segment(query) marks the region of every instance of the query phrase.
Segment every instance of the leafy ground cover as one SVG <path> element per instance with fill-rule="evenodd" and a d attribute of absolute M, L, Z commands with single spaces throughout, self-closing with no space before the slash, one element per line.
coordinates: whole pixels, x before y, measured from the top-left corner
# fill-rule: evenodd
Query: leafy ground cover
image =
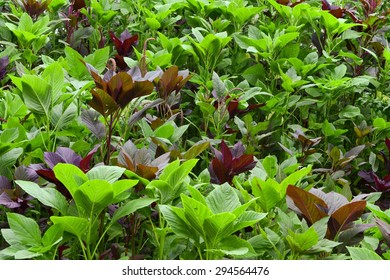
<path fill-rule="evenodd" d="M 275 259 L 279 260 L 308 259 L 390 259 L 390 94 L 389 2 L 378 0 L 303 0 L 233 1 L 211 0 L 152 1 L 76 0 L 17 0 L 0 2 L 0 259 Z"/>

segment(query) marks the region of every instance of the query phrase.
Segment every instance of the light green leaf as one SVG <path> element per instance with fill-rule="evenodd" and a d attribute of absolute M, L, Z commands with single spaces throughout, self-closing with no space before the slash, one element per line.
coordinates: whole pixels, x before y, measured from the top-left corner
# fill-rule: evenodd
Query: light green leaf
<path fill-rule="evenodd" d="M 74 197 L 77 206 L 83 208 L 86 213 L 88 217 L 92 214 L 98 215 L 102 210 L 112 203 L 113 197 L 113 190 L 111 184 L 104 180 L 94 179 L 95 180 L 90 180 L 81 185 L 75 192 Z"/>
<path fill-rule="evenodd" d="M 117 221 L 121 218 L 131 214 L 140 209 L 148 206 L 152 203 L 156 201 L 156 199 L 146 198 L 141 198 L 133 200 L 132 200 L 128 202 L 116 210 L 111 220 L 111 224 L 115 223 Z"/>
<path fill-rule="evenodd" d="M 68 190 L 72 196 L 73 197 L 75 192 L 79 187 L 81 185 L 86 181 L 88 180 L 88 178 L 86 174 L 80 169 L 76 166 L 71 164 L 60 163 L 55 166 L 54 166 L 53 170 L 56 177 Z"/>
<path fill-rule="evenodd" d="M 223 212 L 232 212 L 237 208 L 241 206 L 238 196 L 234 189 L 228 184 L 222 184 L 224 185 L 216 186 L 215 189 L 207 196 L 206 200 L 207 204 L 211 211 L 215 214 Z"/>
<path fill-rule="evenodd" d="M 191 226 L 187 221 L 185 217 L 184 210 L 183 208 L 180 208 L 167 205 L 159 205 L 159 208 L 164 217 L 164 218 L 175 234 L 176 234 L 183 237 L 193 239 L 194 241 L 198 241 L 199 240 L 199 236 L 196 231 L 192 230 Z"/>
<path fill-rule="evenodd" d="M 115 182 L 122 176 L 126 169 L 121 167 L 115 166 L 96 166 L 89 170 L 86 175 L 90 179 L 88 180 L 98 179 L 105 180 L 109 183 L 111 183 L 111 184 Z"/>
<path fill-rule="evenodd" d="M 25 192 L 39 200 L 43 204 L 47 206 L 51 207 L 59 211 L 61 214 L 66 215 L 68 207 L 68 203 L 66 199 L 60 192 L 53 188 L 41 188 L 40 186 L 33 182 L 17 180 L 16 182 Z"/>
<path fill-rule="evenodd" d="M 215 245 L 224 238 L 230 235 L 234 232 L 234 228 L 233 223 L 236 219 L 236 217 L 234 214 L 225 212 L 226 213 L 221 213 L 215 214 L 210 216 L 205 219 L 202 226 L 204 230 L 204 237 L 208 243 Z"/>
<path fill-rule="evenodd" d="M 40 115 L 45 115 L 48 119 L 50 116 L 49 112 L 51 108 L 52 97 L 52 93 L 51 86 L 44 80 L 37 76 L 28 75 L 24 75 L 22 79 L 23 96 L 24 102 L 28 109 L 35 114 Z"/>
<path fill-rule="evenodd" d="M 249 226 L 252 226 L 267 216 L 267 213 L 260 213 L 253 211 L 246 211 L 240 215 L 234 225 L 234 232 L 235 232 Z"/>
<path fill-rule="evenodd" d="M 62 225 L 58 224 L 54 224 L 47 230 L 46 231 L 42 238 L 42 242 L 43 246 L 52 247 L 52 246 L 57 244 L 62 240 L 63 230 Z"/>
<path fill-rule="evenodd" d="M 115 198 L 123 193 L 137 185 L 139 181 L 137 180 L 125 179 L 123 180 L 119 180 L 112 184 L 113 194 L 114 192 L 114 198 Z"/>
<path fill-rule="evenodd" d="M 383 260 L 377 253 L 373 251 L 366 248 L 350 247 L 347 246 L 347 248 L 351 256 L 352 260 Z"/>
<path fill-rule="evenodd" d="M 13 232 L 21 244 L 33 246 L 41 246 L 41 233 L 38 224 L 32 219 L 16 213 L 7 213 L 7 217 L 10 228 Z"/>
<path fill-rule="evenodd" d="M 72 234 L 80 238 L 86 233 L 88 226 L 89 223 L 87 219 L 79 217 L 71 216 L 64 216 L 60 217 L 56 216 L 51 216 L 50 219 L 55 225 L 57 224 L 62 226 L 63 230 Z"/>

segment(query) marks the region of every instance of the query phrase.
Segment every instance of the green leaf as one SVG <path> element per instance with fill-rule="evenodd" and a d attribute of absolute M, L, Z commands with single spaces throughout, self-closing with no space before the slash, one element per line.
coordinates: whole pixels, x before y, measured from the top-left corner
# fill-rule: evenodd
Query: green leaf
<path fill-rule="evenodd" d="M 266 75 L 265 70 L 263 64 L 259 63 L 248 68 L 243 72 L 242 76 L 252 85 L 256 85 L 257 81 L 262 78 Z"/>
<path fill-rule="evenodd" d="M 155 136 L 161 138 L 169 139 L 174 133 L 174 129 L 175 130 L 172 123 L 170 122 L 168 122 L 163 125 L 157 128 L 154 132 Z"/>
<path fill-rule="evenodd" d="M 65 60 L 67 65 L 66 69 L 69 74 L 74 78 L 78 80 L 89 79 L 90 75 L 88 71 L 83 62 L 82 63 L 83 58 L 78 52 L 70 47 L 66 46 L 64 52 L 65 50 L 65 56 L 66 56 Z"/>
<path fill-rule="evenodd" d="M 45 68 L 44 73 L 43 71 L 42 76 L 45 80 L 51 87 L 52 91 L 52 102 L 54 105 L 58 104 L 58 103 L 63 96 L 63 92 L 64 82 L 65 81 L 64 76 L 63 69 L 60 63 L 56 62 Z"/>
<path fill-rule="evenodd" d="M 14 182 L 21 187 L 25 192 L 39 200 L 43 204 L 47 206 L 51 207 L 59 211 L 61 214 L 66 215 L 68 207 L 68 203 L 66 199 L 60 192 L 53 188 L 41 188 L 40 186 L 33 182 L 18 180 Z"/>
<path fill-rule="evenodd" d="M 360 109 L 357 107 L 351 105 L 347 105 L 347 106 L 343 108 L 343 110 L 339 113 L 339 117 L 342 118 L 353 118 L 358 116 L 361 115 Z"/>
<path fill-rule="evenodd" d="M 148 17 L 150 18 L 145 18 L 147 24 L 151 29 L 152 30 L 156 30 L 160 28 L 161 26 L 160 22 L 155 18 L 152 18 Z"/>
<path fill-rule="evenodd" d="M 110 54 L 110 49 L 107 45 L 107 47 L 101 48 L 94 51 L 95 52 L 91 54 L 86 57 L 85 58 L 85 62 L 89 63 L 90 64 L 97 70 L 99 74 L 103 72 L 105 70 Z"/>
<path fill-rule="evenodd" d="M 286 189 L 288 185 L 295 185 L 312 171 L 312 166 L 310 165 L 308 166 L 297 171 L 291 174 L 281 182 L 282 190 L 284 190 Z"/>
<path fill-rule="evenodd" d="M 64 102 L 53 107 L 51 114 L 51 120 L 50 118 L 51 123 L 55 128 L 56 130 L 60 130 L 68 125 L 75 120 L 75 119 L 77 115 L 77 106 L 71 103 L 67 108 L 64 108 Z"/>
<path fill-rule="evenodd" d="M 115 166 L 96 166 L 89 170 L 86 174 L 90 181 L 91 180 L 98 179 L 102 180 L 106 180 L 107 182 L 111 184 L 115 182 L 122 176 L 126 169 L 121 167 Z"/>
<path fill-rule="evenodd" d="M 9 128 L 2 131 L 2 133 L 0 135 L 0 143 L 10 143 L 16 139 L 17 139 L 19 135 L 19 131 L 18 128 Z"/>
<path fill-rule="evenodd" d="M 192 159 L 196 157 L 208 148 L 209 148 L 210 144 L 210 142 L 198 142 L 189 149 L 183 156 L 183 158 L 187 160 Z"/>
<path fill-rule="evenodd" d="M 41 246 L 41 233 L 38 224 L 32 219 L 16 213 L 7 213 L 7 217 L 9 226 L 21 244 L 32 246 Z"/>
<path fill-rule="evenodd" d="M 15 148 L 1 155 L 0 156 L 0 174 L 6 174 L 8 168 L 14 165 L 17 159 L 21 156 L 23 152 L 23 148 Z M 0 151 L 1 153 L 1 149 Z"/>
<path fill-rule="evenodd" d="M 249 226 L 252 226 L 267 216 L 267 213 L 260 213 L 253 211 L 246 211 L 240 215 L 234 225 L 234 228 L 233 232 L 235 232 L 245 228 Z"/>
<path fill-rule="evenodd" d="M 139 181 L 137 180 L 126 179 L 122 180 L 119 180 L 112 184 L 113 194 L 114 192 L 114 198 L 118 197 L 120 195 L 130 189 L 137 185 Z"/>
<path fill-rule="evenodd" d="M 111 220 L 111 224 L 115 223 L 117 221 L 121 218 L 131 214 L 140 209 L 148 206 L 152 203 L 156 201 L 156 199 L 146 198 L 138 198 L 140 199 L 131 200 L 129 201 L 125 204 L 117 209 L 114 214 Z"/>
<path fill-rule="evenodd" d="M 238 237 L 233 235 L 234 236 L 229 236 L 220 241 L 218 245 L 218 249 L 222 251 L 224 254 L 232 256 L 243 256 L 247 257 L 250 252 L 254 257 L 255 253 L 255 252 L 252 246 L 249 242 Z"/>
<path fill-rule="evenodd" d="M 285 189 L 282 194 L 281 187 L 274 179 L 269 178 L 265 181 L 255 177 L 252 181 L 252 191 L 254 195 L 258 198 L 258 201 L 263 210 L 268 212 L 273 208 L 284 198 L 285 194 Z"/>
<path fill-rule="evenodd" d="M 64 231 L 68 232 L 80 238 L 87 232 L 88 225 L 89 223 L 87 219 L 79 217 L 69 216 L 64 216 L 60 217 L 56 216 L 53 216 L 49 219 L 56 225 L 61 225 Z"/>
<path fill-rule="evenodd" d="M 226 92 L 226 88 L 223 82 L 220 78 L 217 73 L 213 72 L 212 78 L 212 82 L 213 88 L 215 91 L 217 96 L 220 98 L 224 97 Z"/>
<path fill-rule="evenodd" d="M 199 233 L 203 236 L 204 236 L 204 232 L 203 225 L 204 220 L 212 215 L 213 215 L 212 211 L 206 206 L 200 202 L 183 194 L 181 194 L 181 198 L 184 209 L 185 218 L 191 226 L 193 228 Z"/>
<path fill-rule="evenodd" d="M 46 246 L 51 247 L 54 245 L 58 244 L 62 239 L 63 231 L 62 225 L 58 224 L 54 224 L 56 225 L 53 225 L 47 230 L 46 231 L 42 238 L 42 243 L 46 248 Z"/>
<path fill-rule="evenodd" d="M 192 230 L 191 226 L 187 221 L 185 217 L 184 210 L 183 208 L 180 208 L 167 205 L 159 205 L 159 208 L 164 217 L 168 224 L 170 226 L 174 233 L 180 236 L 192 239 L 192 240 L 197 241 L 199 240 L 199 236 L 196 233 L 196 231 Z"/>
<path fill-rule="evenodd" d="M 207 196 L 206 201 L 208 206 L 211 211 L 215 214 L 223 212 L 231 212 L 240 206 L 241 206 L 238 196 L 234 189 L 228 184 L 222 184 L 224 185 L 216 186 L 215 189 Z"/>
<path fill-rule="evenodd" d="M 45 115 L 48 119 L 50 115 L 49 112 L 51 108 L 52 96 L 51 86 L 44 81 L 44 80 L 37 76 L 25 75 L 22 79 L 23 96 L 24 102 L 28 109 L 35 114 L 40 115 Z"/>
<path fill-rule="evenodd" d="M 315 227 L 310 227 L 308 230 L 303 233 L 298 233 L 290 232 L 290 235 L 286 237 L 286 239 L 290 245 L 290 246 L 294 251 L 301 252 L 305 252 L 316 244 L 317 244 L 318 240 L 318 235 L 314 228 Z"/>
<path fill-rule="evenodd" d="M 71 164 L 60 163 L 55 166 L 54 166 L 53 170 L 56 177 L 68 190 L 73 197 L 75 192 L 78 188 L 78 187 L 88 180 L 88 179 L 87 175 L 76 166 L 72 164 Z"/>
<path fill-rule="evenodd" d="M 371 250 L 364 248 L 352 247 L 348 247 L 347 245 L 347 248 L 351 256 L 352 260 L 383 260 L 378 254 Z"/>
<path fill-rule="evenodd" d="M 98 215 L 102 210 L 112 203 L 113 197 L 113 190 L 111 184 L 106 181 L 97 179 L 93 179 L 88 181 L 83 184 L 75 191 L 74 198 L 77 206 L 83 208 L 86 213 L 88 217 L 92 214 Z"/>
<path fill-rule="evenodd" d="M 187 161 L 182 164 L 177 168 L 173 169 L 175 170 L 169 169 L 167 170 L 167 167 L 171 165 L 172 163 L 165 167 L 164 171 L 164 175 L 166 170 L 171 172 L 165 177 L 167 179 L 163 179 L 160 175 L 160 179 L 164 180 L 174 188 L 174 189 L 178 187 L 188 175 L 194 167 L 198 161 L 198 159 L 192 159 Z M 176 164 L 172 166 L 177 166 L 177 164 Z M 178 162 L 180 161 L 176 160 L 178 164 Z"/>
<path fill-rule="evenodd" d="M 221 213 L 215 214 L 210 216 L 205 219 L 202 226 L 204 230 L 204 237 L 207 242 L 215 246 L 219 241 L 226 237 L 230 235 L 234 232 L 234 228 L 233 223 L 236 219 L 235 215 L 231 213 L 223 212 L 225 213 Z"/>
<path fill-rule="evenodd" d="M 262 164 L 267 173 L 268 177 L 270 178 L 274 178 L 277 173 L 278 169 L 277 159 L 276 156 L 271 156 L 269 155 L 263 159 Z"/>

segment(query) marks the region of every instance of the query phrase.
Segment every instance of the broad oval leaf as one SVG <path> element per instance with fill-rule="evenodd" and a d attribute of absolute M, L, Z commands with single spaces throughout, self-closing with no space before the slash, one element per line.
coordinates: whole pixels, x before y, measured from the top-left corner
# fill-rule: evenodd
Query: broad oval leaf
<path fill-rule="evenodd" d="M 294 204 L 299 210 L 304 217 L 311 226 L 314 223 L 327 216 L 326 210 L 327 206 L 323 200 L 316 196 L 306 191 L 294 186 L 290 185 L 287 188 L 287 194 L 292 200 Z"/>
<path fill-rule="evenodd" d="M 66 215 L 68 207 L 68 203 L 66 199 L 60 192 L 53 188 L 42 188 L 34 182 L 16 180 L 15 183 L 19 185 L 25 192 L 39 200 L 43 204 L 47 206 L 51 207 L 59 211 L 61 214 Z"/>
<path fill-rule="evenodd" d="M 56 216 L 52 216 L 51 218 L 50 216 L 51 221 L 56 225 L 57 224 L 61 225 L 64 231 L 68 232 L 80 238 L 86 233 L 88 226 L 89 223 L 87 219 L 79 217 L 71 216 L 64 216 L 60 217 Z"/>
<path fill-rule="evenodd" d="M 13 232 L 18 241 L 22 244 L 30 246 L 41 246 L 41 233 L 38 224 L 32 219 L 16 213 L 7 213 L 8 224 L 10 228 Z"/>
<path fill-rule="evenodd" d="M 131 214 L 140 209 L 148 206 L 152 203 L 156 201 L 156 199 L 148 198 L 138 198 L 140 199 L 131 200 L 116 210 L 111 220 L 111 224 L 115 223 L 117 221 L 121 218 Z"/>
<path fill-rule="evenodd" d="M 114 193 L 111 184 L 104 180 L 94 179 L 95 180 L 90 180 L 81 185 L 75 192 L 74 197 L 77 206 L 83 208 L 89 218 L 93 213 L 93 215 L 98 214 L 105 208 L 112 203 Z"/>

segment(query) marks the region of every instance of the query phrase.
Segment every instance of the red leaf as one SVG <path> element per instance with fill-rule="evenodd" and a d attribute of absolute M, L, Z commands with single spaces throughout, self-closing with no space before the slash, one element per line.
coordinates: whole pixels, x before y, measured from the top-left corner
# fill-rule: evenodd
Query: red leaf
<path fill-rule="evenodd" d="M 330 231 L 330 238 L 332 239 L 337 236 L 339 232 L 346 229 L 350 226 L 352 222 L 358 219 L 363 213 L 365 209 L 366 205 L 366 201 L 356 201 L 345 205 L 341 207 L 332 214 L 330 218 L 328 223 L 328 227 Z"/>
<path fill-rule="evenodd" d="M 227 170 L 228 169 L 232 169 L 232 165 L 233 157 L 231 152 L 229 148 L 223 140 L 221 142 L 221 151 L 222 155 L 223 163 Z"/>
<path fill-rule="evenodd" d="M 323 200 L 316 196 L 312 194 L 293 185 L 289 185 L 287 189 L 287 194 L 293 201 L 295 205 L 301 212 L 303 216 L 306 220 L 308 222 L 309 226 L 318 221 L 324 217 L 328 216 L 322 209 L 327 210 L 327 205 Z"/>
<path fill-rule="evenodd" d="M 243 172 L 248 171 L 254 168 L 256 164 L 253 155 L 242 155 L 242 156 L 238 158 L 234 158 L 232 164 L 232 168 L 235 174 L 239 174 Z"/>

